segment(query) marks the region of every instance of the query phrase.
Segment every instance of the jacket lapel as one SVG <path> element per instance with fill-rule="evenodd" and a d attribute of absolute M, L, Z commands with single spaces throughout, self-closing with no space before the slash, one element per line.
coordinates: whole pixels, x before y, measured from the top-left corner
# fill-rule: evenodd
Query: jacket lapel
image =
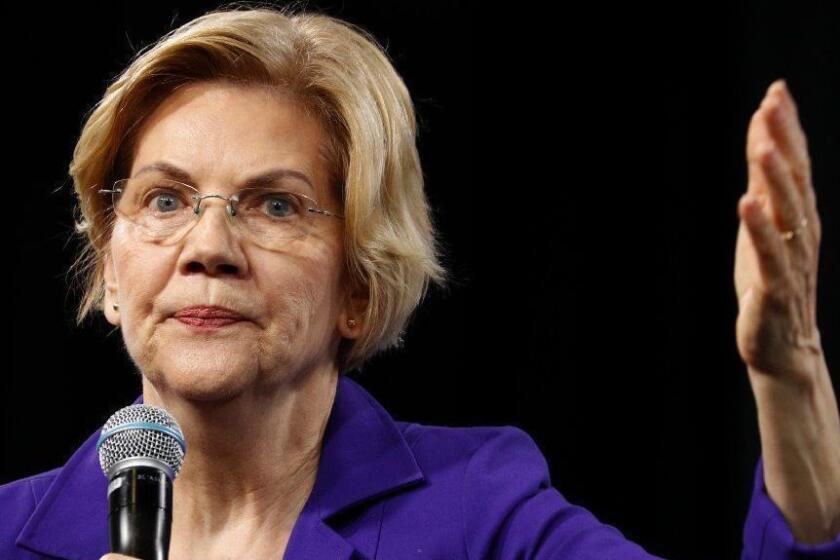
<path fill-rule="evenodd" d="M 349 559 L 355 555 L 365 558 L 375 557 L 384 507 L 378 499 L 423 481 L 424 477 L 399 427 L 383 407 L 356 382 L 342 374 L 339 378 L 335 400 L 325 432 L 315 485 L 293 529 L 284 558 L 322 558 Z M 96 449 L 97 432 L 90 437 L 63 468 L 38 505 L 16 541 L 18 545 L 35 552 L 69 560 L 85 560 L 105 554 L 109 550 L 106 501 L 107 481 L 100 469 Z"/>
<path fill-rule="evenodd" d="M 373 558 L 377 548 L 385 503 L 380 498 L 422 482 L 424 477 L 411 449 L 394 420 L 376 400 L 356 382 L 341 375 L 333 408 L 325 432 L 319 469 L 314 488 L 293 530 L 285 558 L 352 558 L 354 550 L 361 558 Z"/>
<path fill-rule="evenodd" d="M 325 433 L 318 475 L 315 487 L 320 501 L 321 517 L 326 520 L 364 501 L 415 483 L 423 479 L 423 475 L 408 444 L 393 419 L 373 397 L 354 381 L 346 377 L 341 377 L 334 406 Z"/>
<path fill-rule="evenodd" d="M 39 503 L 18 537 L 16 544 L 33 552 L 70 560 L 87 560 L 100 557 L 109 551 L 107 516 L 107 480 L 98 464 L 98 456 L 95 446 L 99 434 L 95 433 L 88 439 L 61 470 Z"/>

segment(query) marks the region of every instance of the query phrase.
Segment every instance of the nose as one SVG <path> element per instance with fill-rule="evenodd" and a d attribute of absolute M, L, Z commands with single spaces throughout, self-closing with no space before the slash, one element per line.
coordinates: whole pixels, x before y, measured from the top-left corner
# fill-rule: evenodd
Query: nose
<path fill-rule="evenodd" d="M 197 221 L 185 236 L 183 248 L 179 257 L 178 268 L 182 274 L 192 274 L 201 273 L 213 276 L 223 276 L 242 277 L 248 273 L 247 261 L 238 236 L 229 220 L 226 201 L 221 200 L 207 199 L 202 201 L 199 215 L 195 217 Z"/>

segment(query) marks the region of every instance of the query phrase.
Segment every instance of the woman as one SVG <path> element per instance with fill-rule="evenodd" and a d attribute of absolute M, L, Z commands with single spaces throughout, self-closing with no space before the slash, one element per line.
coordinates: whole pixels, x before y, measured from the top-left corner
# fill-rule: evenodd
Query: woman
<path fill-rule="evenodd" d="M 328 17 L 250 10 L 208 14 L 181 27 L 136 59 L 108 90 L 84 126 L 71 166 L 89 246 L 85 259 L 88 290 L 79 315 L 98 310 L 122 332 L 126 348 L 143 376 L 143 402 L 165 407 L 178 419 L 189 442 L 189 455 L 176 482 L 171 558 L 408 558 L 653 558 L 584 510 L 569 504 L 548 483 L 546 463 L 530 436 L 515 428 L 446 428 L 396 422 L 360 386 L 342 374 L 394 344 L 430 282 L 444 283 L 416 150 L 414 112 L 406 88 L 383 53 L 364 32 Z M 763 454 L 746 528 L 744 558 L 835 558 L 840 550 L 840 422 L 815 323 L 814 279 L 820 233 L 804 142 L 791 98 L 782 83 L 775 83 L 754 117 L 748 140 L 751 185 L 741 201 L 735 280 L 739 297 L 738 342 L 758 402 Z M 107 553 L 105 481 L 95 462 L 95 433 L 62 469 L 3 486 L 0 558 L 91 558 Z"/>

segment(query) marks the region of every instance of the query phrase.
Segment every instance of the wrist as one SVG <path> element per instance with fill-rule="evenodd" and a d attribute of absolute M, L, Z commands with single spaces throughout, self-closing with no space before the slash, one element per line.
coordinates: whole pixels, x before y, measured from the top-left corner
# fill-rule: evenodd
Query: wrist
<path fill-rule="evenodd" d="M 761 438 L 765 483 L 768 493 L 784 515 L 798 541 L 808 544 L 815 544 L 833 540 L 840 531 L 840 417 L 829 374 L 825 362 L 808 383 L 800 381 L 795 383 L 750 370 L 750 380 L 756 400 Z"/>

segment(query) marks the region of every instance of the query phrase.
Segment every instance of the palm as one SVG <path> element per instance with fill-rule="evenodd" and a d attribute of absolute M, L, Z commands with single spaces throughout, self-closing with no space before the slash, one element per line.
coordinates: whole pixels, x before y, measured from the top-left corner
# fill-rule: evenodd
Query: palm
<path fill-rule="evenodd" d="M 820 225 L 815 204 L 806 144 L 792 100 L 783 86 L 774 84 L 750 124 L 747 146 L 750 174 L 748 191 L 741 199 L 738 210 L 742 219 L 737 236 L 734 277 L 739 306 L 736 335 L 739 352 L 752 373 L 769 375 L 795 382 L 814 376 L 822 353 L 816 321 L 816 284 L 820 231 Z M 782 238 L 780 233 L 797 229 L 797 234 L 787 241 Z"/>

